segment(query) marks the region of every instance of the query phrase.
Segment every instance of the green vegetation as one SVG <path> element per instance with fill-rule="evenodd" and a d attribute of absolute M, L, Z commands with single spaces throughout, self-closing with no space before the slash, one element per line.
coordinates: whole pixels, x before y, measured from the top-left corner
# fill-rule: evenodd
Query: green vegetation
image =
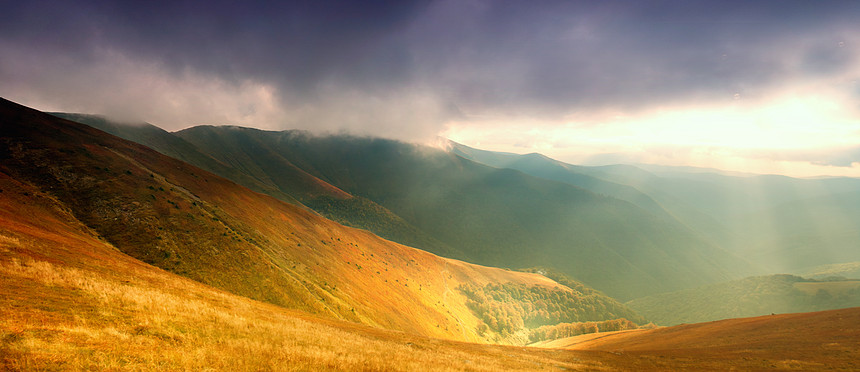
<path fill-rule="evenodd" d="M 464 255 L 450 246 L 441 242 L 410 224 L 398 216 L 381 206 L 363 197 L 353 197 L 344 199 L 327 196 L 321 196 L 302 201 L 305 205 L 327 218 L 347 226 L 368 230 L 381 237 L 412 247 L 418 247 L 429 252 L 446 257 L 461 257 Z"/>
<path fill-rule="evenodd" d="M 529 332 L 529 342 L 533 343 L 541 341 L 558 339 L 593 333 L 618 331 L 640 329 L 637 325 L 629 320 L 621 318 L 621 319 L 591 322 L 561 323 L 556 325 L 544 326 L 534 329 Z"/>
<path fill-rule="evenodd" d="M 345 136 L 314 136 L 298 131 L 269 132 L 245 128 L 201 126 L 173 133 L 216 159 L 261 177 L 302 170 L 302 177 L 310 176 L 350 195 L 367 199 L 393 213 L 418 230 L 452 248 L 452 257 L 489 266 L 519 268 L 535 266 L 551 266 L 615 297 L 625 299 L 729 279 L 745 264 L 702 240 L 676 221 L 656 216 L 627 202 L 593 193 L 571 185 L 530 176 L 517 171 L 494 168 L 473 162 L 439 149 L 382 139 Z M 441 251 L 423 241 L 406 242 L 403 237 L 370 230 L 428 251 Z M 335 218 L 360 227 L 357 210 Z"/>
<path fill-rule="evenodd" d="M 628 317 L 640 323 L 644 323 L 644 319 L 625 306 L 599 292 L 581 287 L 584 291 L 533 285 L 529 286 L 515 283 L 491 283 L 481 287 L 470 285 L 462 285 L 458 288 L 468 299 L 466 304 L 483 323 L 486 328 L 505 336 L 519 332 L 525 329 L 534 329 L 542 326 L 576 322 L 611 320 Z"/>
<path fill-rule="evenodd" d="M 652 321 L 660 325 L 672 325 L 684 323 L 693 323 L 724 319 L 784 313 L 806 312 L 860 306 L 860 281 L 846 280 L 818 281 L 791 275 L 772 275 L 755 277 L 637 299 L 626 304 Z"/>

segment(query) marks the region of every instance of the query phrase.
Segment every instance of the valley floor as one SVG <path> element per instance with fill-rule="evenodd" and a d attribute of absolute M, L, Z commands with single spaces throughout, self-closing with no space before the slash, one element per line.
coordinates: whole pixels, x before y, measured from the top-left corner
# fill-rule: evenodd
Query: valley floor
<path fill-rule="evenodd" d="M 624 331 L 585 335 L 539 343 L 535 346 L 558 349 L 599 351 L 630 356 L 644 367 L 649 360 L 656 369 L 726 370 L 730 369 L 747 370 L 858 370 L 860 364 L 860 307 L 811 313 L 781 314 L 749 318 L 733 319 L 646 330 Z"/>

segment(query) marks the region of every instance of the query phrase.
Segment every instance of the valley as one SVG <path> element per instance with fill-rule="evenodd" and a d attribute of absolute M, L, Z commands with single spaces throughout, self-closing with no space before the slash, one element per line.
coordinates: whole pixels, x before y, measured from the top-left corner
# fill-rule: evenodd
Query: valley
<path fill-rule="evenodd" d="M 239 132 L 255 144 L 229 153 L 296 151 L 265 171 L 254 161 L 212 151 L 238 144 L 207 145 L 189 134 L 176 135 L 151 127 L 118 127 L 114 131 L 173 151 L 176 158 L 78 123 L 3 101 L 0 107 L 0 318 L 0 367 L 11 370 L 95 369 L 342 370 L 615 370 L 816 368 L 827 365 L 850 369 L 857 353 L 856 309 L 814 313 L 829 308 L 857 306 L 858 281 L 841 278 L 806 279 L 787 274 L 725 281 L 755 269 L 701 235 L 632 187 L 589 181 L 616 190 L 617 198 L 508 169 L 498 169 L 441 151 L 392 141 L 338 137 L 308 137 L 292 132 L 258 132 L 240 128 L 198 128 L 223 141 L 233 139 L 219 131 Z M 414 237 L 424 251 L 375 235 L 374 229 Z M 656 326 L 777 313 L 808 312 L 665 328 Z M 819 267 L 816 272 L 851 272 L 853 265 Z M 822 347 L 825 353 L 788 355 L 808 347 Z M 501 268 L 478 265 L 444 255 L 498 264 Z M 822 330 L 813 337 L 797 337 L 810 327 Z M 712 278 L 692 273 L 702 268 L 712 270 Z M 612 291 L 595 290 L 583 277 Z M 539 248 L 554 241 L 568 248 Z M 750 310 L 729 299 L 758 305 Z M 705 343 L 723 353 L 693 346 Z"/>

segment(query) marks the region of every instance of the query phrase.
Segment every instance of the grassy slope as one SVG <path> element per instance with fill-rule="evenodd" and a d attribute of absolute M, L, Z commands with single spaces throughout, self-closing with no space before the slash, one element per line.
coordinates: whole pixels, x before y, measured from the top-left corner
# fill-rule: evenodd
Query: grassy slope
<path fill-rule="evenodd" d="M 666 325 L 701 322 L 721 319 L 756 316 L 777 313 L 806 312 L 860 306 L 860 281 L 815 281 L 791 275 L 773 275 L 754 277 L 636 299 L 626 304 L 657 324 Z"/>
<path fill-rule="evenodd" d="M 48 370 L 371 370 L 546 370 L 562 368 L 603 367 L 599 358 L 554 351 L 541 352 L 529 349 L 450 342 L 321 318 L 237 296 L 158 269 L 123 254 L 100 238 L 56 199 L 34 187 L 0 174 L 0 275 L 0 369 L 13 371 Z"/>
<path fill-rule="evenodd" d="M 816 314 L 797 314 L 645 331 L 619 343 L 591 345 L 588 350 L 571 351 L 483 345 L 444 341 L 322 318 L 233 295 L 150 266 L 119 252 L 73 216 L 70 210 L 52 196 L 0 173 L 0 312 L 0 369 L 15 371 L 46 370 L 414 370 L 510 371 L 515 370 L 714 370 L 788 367 L 856 369 L 860 344 L 856 326 L 860 320 L 858 310 Z"/>
<path fill-rule="evenodd" d="M 543 343 L 544 347 L 598 351 L 640 358 L 641 365 L 640 370 L 789 370 L 857 370 L 860 366 L 860 312 L 860 308 L 847 309 L 810 313 L 771 315 L 753 318 L 736 319 L 648 330 L 586 335 Z"/>
<path fill-rule="evenodd" d="M 479 322 L 465 305 L 465 297 L 449 289 L 464 283 L 479 284 L 512 281 L 528 284 L 558 286 L 542 276 L 476 266 L 450 260 L 384 240 L 365 231 L 347 228 L 302 209 L 252 192 L 202 170 L 83 125 L 67 122 L 6 102 L 2 106 L 3 137 L 0 149 L 3 171 L 17 179 L 28 181 L 59 200 L 82 222 L 126 254 L 189 278 L 247 297 L 323 315 L 425 335 L 479 341 L 473 332 Z"/>
<path fill-rule="evenodd" d="M 378 139 L 341 136 L 315 137 L 299 132 L 268 132 L 242 128 L 196 127 L 176 133 L 217 158 L 221 141 L 237 138 L 236 132 L 242 132 L 246 143 L 262 143 L 302 169 L 354 195 L 365 197 L 382 205 L 420 229 L 463 252 L 471 260 L 488 265 L 506 267 L 552 266 L 615 297 L 626 299 L 730 278 L 742 263 L 719 252 L 680 225 L 670 223 L 628 203 L 607 197 L 603 197 L 567 184 L 536 178 L 516 171 L 491 168 L 436 149 Z"/>
<path fill-rule="evenodd" d="M 89 125 L 122 138 L 145 145 L 160 152 L 226 178 L 251 189 L 293 204 L 304 205 L 330 219 L 345 225 L 368 230 L 381 237 L 447 257 L 466 258 L 462 253 L 430 236 L 380 205 L 366 198 L 353 196 L 299 168 L 265 144 L 243 135 L 243 131 L 235 131 L 236 137 L 221 138 L 211 137 L 205 139 L 206 143 L 219 150 L 212 152 L 218 159 L 206 154 L 183 138 L 148 124 L 128 124 L 116 123 L 99 116 L 81 114 L 53 113 L 52 115 Z"/>
<path fill-rule="evenodd" d="M 117 123 L 100 116 L 83 114 L 65 113 L 51 113 L 51 115 L 91 126 L 98 129 L 133 142 L 145 145 L 166 155 L 219 175 L 258 192 L 264 193 L 293 204 L 300 204 L 295 197 L 284 192 L 268 179 L 257 179 L 201 152 L 195 146 L 180 138 L 172 135 L 168 132 L 151 124 L 143 123 L 131 124 Z"/>
<path fill-rule="evenodd" d="M 83 125 L 62 120 L 6 102 L 2 107 L 1 169 L 17 179 L 29 182 L 58 200 L 83 223 L 125 253 L 159 267 L 204 283 L 247 297 L 318 314 L 430 336 L 477 341 L 524 342 L 523 337 L 499 339 L 493 334 L 476 335 L 480 321 L 466 305 L 466 297 L 455 289 L 465 284 L 477 286 L 510 282 L 525 286 L 542 286 L 568 292 L 572 290 L 542 276 L 478 266 L 444 258 L 387 241 L 365 231 L 345 227 L 305 210 L 248 190 L 202 170 Z M 596 300 L 613 302 L 601 294 Z M 607 319 L 600 313 L 591 321 Z"/>

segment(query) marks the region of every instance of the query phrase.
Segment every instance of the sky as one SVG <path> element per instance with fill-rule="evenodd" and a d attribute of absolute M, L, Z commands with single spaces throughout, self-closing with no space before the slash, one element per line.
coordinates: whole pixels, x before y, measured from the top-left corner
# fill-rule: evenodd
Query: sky
<path fill-rule="evenodd" d="M 575 164 L 643 163 L 711 167 L 729 170 L 802 176 L 836 175 L 860 177 L 860 1 L 468 1 L 302 1 L 253 3 L 246 1 L 0 1 L 0 96 L 40 110 L 102 114 L 125 122 L 145 121 L 171 131 L 202 124 L 230 124 L 274 130 L 304 129 L 319 133 L 352 133 L 434 144 L 440 137 L 487 150 L 543 154 Z"/>

